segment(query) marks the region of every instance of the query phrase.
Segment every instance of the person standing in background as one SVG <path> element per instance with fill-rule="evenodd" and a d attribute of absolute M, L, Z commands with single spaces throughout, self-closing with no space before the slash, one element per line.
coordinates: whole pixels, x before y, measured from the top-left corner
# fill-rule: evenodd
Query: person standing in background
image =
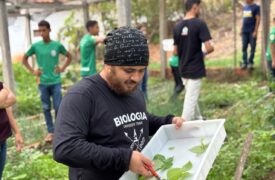
<path fill-rule="evenodd" d="M 8 88 L 4 86 L 2 82 L 0 82 L 0 180 L 2 179 L 2 176 L 5 164 L 7 152 L 7 145 L 6 140 L 12 135 L 12 131 L 14 132 L 15 138 L 16 149 L 19 153 L 21 151 L 23 144 L 23 139 L 12 112 L 12 105 L 15 104 L 16 100 L 15 96 L 13 94 Z"/>
<path fill-rule="evenodd" d="M 245 0 L 246 5 L 245 3 L 243 6 L 243 20 L 241 36 L 242 36 L 242 46 L 243 58 L 242 56 L 243 61 L 241 65 L 241 69 L 253 69 L 254 61 L 254 57 L 256 49 L 256 42 L 258 33 L 258 29 L 260 24 L 260 8 L 256 3 L 255 5 L 254 0 Z M 249 44 L 250 44 L 251 50 L 250 55 L 248 60 L 248 58 L 247 49 Z"/>
<path fill-rule="evenodd" d="M 183 20 L 181 21 L 175 26 L 173 34 L 174 36 L 174 55 L 179 55 L 179 65 L 180 73 L 183 78 L 184 83 L 186 92 L 185 95 L 182 116 L 182 118 L 188 121 L 193 120 L 201 120 L 203 119 L 201 115 L 198 103 L 202 81 L 202 78 L 206 76 L 206 71 L 204 61 L 204 56 L 214 51 L 214 49 L 211 43 L 211 36 L 208 28 L 205 22 L 198 18 L 200 13 L 200 8 L 201 0 L 187 0 L 185 5 L 187 13 Z M 204 44 L 206 52 L 202 51 L 202 44 Z"/>
<path fill-rule="evenodd" d="M 29 50 L 26 53 L 23 58 L 23 63 L 26 68 L 34 75 L 38 77 L 39 83 L 40 96 L 47 127 L 48 134 L 45 138 L 45 142 L 52 142 L 54 129 L 54 126 L 51 113 L 51 96 L 53 100 L 54 111 L 55 109 L 55 115 L 57 115 L 58 109 L 62 98 L 61 87 L 61 73 L 64 72 L 71 61 L 71 55 L 60 42 L 55 41 L 51 40 L 50 35 L 51 28 L 49 22 L 42 20 L 38 24 L 39 31 L 43 40 L 33 44 Z M 38 69 L 35 70 L 33 67 L 31 67 L 28 61 L 28 57 L 33 56 L 31 55 L 36 55 L 37 65 L 38 63 Z M 62 67 L 59 66 L 59 55 L 61 54 L 67 58 L 66 61 Z"/>
<path fill-rule="evenodd" d="M 96 21 L 90 20 L 86 23 L 86 27 L 88 34 L 84 35 L 81 40 L 80 42 L 81 66 L 80 73 L 82 77 L 84 77 L 96 74 L 96 47 L 98 43 L 102 43 L 104 41 L 104 37 L 100 37 L 98 36 L 99 30 L 98 22 Z"/>

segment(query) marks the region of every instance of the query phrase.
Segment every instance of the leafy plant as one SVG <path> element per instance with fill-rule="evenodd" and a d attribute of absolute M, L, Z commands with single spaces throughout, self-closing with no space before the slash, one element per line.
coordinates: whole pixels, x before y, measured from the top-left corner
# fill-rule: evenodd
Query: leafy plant
<path fill-rule="evenodd" d="M 190 161 L 188 162 L 181 168 L 172 168 L 168 170 L 167 175 L 167 179 L 170 180 L 183 180 L 192 175 L 190 174 L 192 173 L 187 172 L 192 169 L 192 164 Z"/>
<path fill-rule="evenodd" d="M 154 167 L 156 171 L 160 170 L 163 171 L 169 169 L 171 166 L 172 168 L 174 158 L 172 157 L 168 158 L 164 158 L 166 157 L 160 154 L 156 154 L 153 159 L 153 160 L 155 163 L 155 167 Z"/>
<path fill-rule="evenodd" d="M 204 142 L 202 141 L 204 141 L 202 137 L 201 142 L 202 143 L 198 146 L 196 146 L 191 148 L 190 151 L 194 153 L 198 156 L 204 153 L 206 150 L 208 146 L 208 144 L 204 144 Z"/>

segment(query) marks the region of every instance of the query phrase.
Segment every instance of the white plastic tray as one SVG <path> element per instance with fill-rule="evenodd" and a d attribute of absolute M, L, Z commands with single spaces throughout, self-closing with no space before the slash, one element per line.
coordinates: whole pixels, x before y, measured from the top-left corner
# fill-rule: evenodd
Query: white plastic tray
<path fill-rule="evenodd" d="M 174 156 L 173 167 L 181 167 L 190 160 L 194 166 L 192 168 L 189 172 L 193 175 L 186 179 L 191 180 L 205 180 L 220 149 L 224 141 L 226 134 L 224 127 L 225 119 L 218 119 L 220 120 L 194 121 L 189 121 L 184 123 L 182 128 L 176 130 L 174 125 L 168 125 L 162 126 L 152 138 L 143 150 L 142 153 L 147 157 L 151 159 L 153 158 L 155 154 L 161 154 L 168 158 Z M 207 149 L 202 155 L 198 156 L 190 151 L 191 147 L 197 146 L 201 144 L 201 138 L 203 138 L 205 144 L 209 144 Z M 119 180 L 138 180 L 138 175 L 128 171 Z M 167 179 L 167 171 L 161 172 L 163 173 L 158 172 L 161 178 Z M 169 147 L 174 147 L 174 150 L 169 150 Z"/>

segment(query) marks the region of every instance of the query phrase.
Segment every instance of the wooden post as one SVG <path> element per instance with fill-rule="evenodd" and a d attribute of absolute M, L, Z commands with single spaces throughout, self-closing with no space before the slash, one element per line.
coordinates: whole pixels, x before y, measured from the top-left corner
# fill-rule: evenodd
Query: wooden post
<path fill-rule="evenodd" d="M 166 16 L 166 1 L 164 0 L 160 0 L 159 6 L 160 4 L 159 11 L 159 19 L 160 23 L 159 30 L 160 42 L 160 46 L 161 64 L 161 76 L 162 78 L 166 78 L 166 68 L 167 60 L 165 51 L 163 49 L 163 45 L 162 43 L 163 41 L 166 37 L 167 28 L 166 21 L 167 23 Z"/>
<path fill-rule="evenodd" d="M 265 75 L 267 71 L 266 62 L 266 52 L 267 48 L 268 38 L 270 23 L 270 0 L 261 0 L 261 15 L 262 33 L 262 42 L 261 47 L 262 45 L 261 58 L 261 68 L 264 73 Z"/>
<path fill-rule="evenodd" d="M 118 19 L 118 27 L 125 26 L 131 26 L 131 0 L 116 0 L 117 13 Z"/>
<path fill-rule="evenodd" d="M 2 65 L 3 71 L 4 83 L 15 93 L 14 79 L 14 75 L 13 73 L 11 56 L 10 49 L 9 37 L 8 28 L 8 20 L 6 8 L 6 0 L 0 0 L 0 39 L 2 58 Z"/>
<path fill-rule="evenodd" d="M 84 25 L 84 27 L 86 23 L 89 19 L 89 3 L 88 5 L 87 0 L 82 0 L 82 7 L 83 11 Z"/>
<path fill-rule="evenodd" d="M 233 21 L 234 37 L 234 69 L 238 68 L 237 67 L 237 30 L 236 25 L 237 27 L 237 22 L 236 7 L 236 0 L 233 0 Z"/>
<path fill-rule="evenodd" d="M 244 168 L 246 161 L 247 158 L 249 153 L 253 138 L 253 134 L 251 133 L 249 133 L 244 144 L 244 148 L 243 148 L 239 162 L 237 168 L 235 172 L 234 180 L 241 180 L 242 178 L 242 176 Z"/>

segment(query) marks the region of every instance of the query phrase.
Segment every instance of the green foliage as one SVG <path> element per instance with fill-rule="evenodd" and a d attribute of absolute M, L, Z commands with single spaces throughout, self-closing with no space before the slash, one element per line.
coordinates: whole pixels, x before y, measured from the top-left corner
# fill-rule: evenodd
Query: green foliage
<path fill-rule="evenodd" d="M 51 153 L 47 154 L 43 154 L 42 152 L 35 150 L 31 149 L 27 149 L 22 152 L 18 153 L 14 151 L 15 150 L 9 152 L 12 154 L 9 154 L 7 163 L 5 169 L 3 178 L 5 179 L 26 180 L 49 179 L 53 179 L 64 180 L 68 179 L 67 172 L 67 167 L 54 161 Z"/>
<path fill-rule="evenodd" d="M 171 166 L 172 168 L 174 158 L 172 157 L 168 158 L 164 158 L 166 157 L 160 154 L 156 154 L 153 159 L 154 163 L 155 163 L 155 167 L 154 167 L 157 172 L 159 170 L 164 171 L 170 168 Z"/>
<path fill-rule="evenodd" d="M 77 49 L 81 38 L 84 34 L 85 29 L 83 25 L 79 21 L 75 20 L 75 13 L 73 10 L 70 15 L 66 18 L 64 22 L 64 26 L 59 30 L 58 35 L 58 40 L 65 41 L 70 45 L 70 49 Z"/>
<path fill-rule="evenodd" d="M 192 169 L 192 164 L 190 161 L 188 162 L 181 168 L 172 168 L 168 170 L 167 175 L 167 179 L 170 180 L 183 180 L 192 175 L 190 174 L 192 173 L 187 172 Z"/>

